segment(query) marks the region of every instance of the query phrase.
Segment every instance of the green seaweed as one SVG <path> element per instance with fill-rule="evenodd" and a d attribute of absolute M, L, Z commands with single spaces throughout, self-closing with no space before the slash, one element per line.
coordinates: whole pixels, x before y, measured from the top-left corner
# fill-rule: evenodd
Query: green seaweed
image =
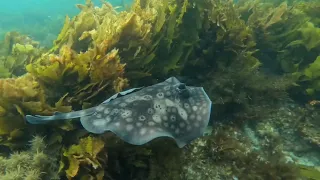
<path fill-rule="evenodd" d="M 309 178 L 307 179 L 315 180 L 320 178 L 320 174 L 319 167 L 305 166 L 301 165 L 300 167 L 300 171 L 303 176 Z"/>
<path fill-rule="evenodd" d="M 26 72 L 25 67 L 27 64 L 35 60 L 40 54 L 43 50 L 39 48 L 38 49 L 39 43 L 35 41 L 34 41 L 30 38 L 28 36 L 22 35 L 17 32 L 10 32 L 6 34 L 5 39 L 4 41 L 0 42 L 0 78 L 5 78 L 18 76 L 22 75 Z"/>
<path fill-rule="evenodd" d="M 59 178 L 57 170 L 56 161 L 55 157 L 50 155 L 47 151 L 45 143 L 43 137 L 35 136 L 31 141 L 30 149 L 26 151 L 16 152 L 7 157 L 0 156 L 0 171 L 1 179 L 6 180 L 16 179 L 17 180 L 25 180 L 23 179 L 31 180 L 46 179 L 51 178 L 56 179 L 54 178 Z"/>
<path fill-rule="evenodd" d="M 101 139 L 89 136 L 81 139 L 78 145 L 73 145 L 63 150 L 63 156 L 67 158 L 68 166 L 65 172 L 68 179 L 77 178 L 77 177 L 82 178 L 81 176 L 87 176 L 91 174 L 91 177 L 101 177 L 99 176 L 104 177 L 103 164 L 105 164 L 107 160 L 102 160 L 106 155 L 106 153 L 104 149 L 104 143 Z M 93 172 L 94 171 L 85 173 L 84 170 L 85 165 L 90 167 L 88 168 L 92 167 L 96 173 L 96 175 L 93 174 Z M 62 161 L 60 161 L 60 171 L 65 168 L 65 163 Z M 79 172 L 81 167 L 81 172 Z"/>

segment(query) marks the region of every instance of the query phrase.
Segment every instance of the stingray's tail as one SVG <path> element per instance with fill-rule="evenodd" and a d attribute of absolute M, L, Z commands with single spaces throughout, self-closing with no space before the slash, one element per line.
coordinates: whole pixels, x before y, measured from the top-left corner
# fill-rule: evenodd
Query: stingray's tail
<path fill-rule="evenodd" d="M 29 123 L 34 124 L 43 124 L 47 123 L 51 121 L 60 120 L 72 119 L 87 116 L 92 114 L 95 112 L 95 108 L 94 107 L 88 109 L 66 113 L 55 112 L 52 116 L 30 115 L 26 115 L 26 119 Z"/>

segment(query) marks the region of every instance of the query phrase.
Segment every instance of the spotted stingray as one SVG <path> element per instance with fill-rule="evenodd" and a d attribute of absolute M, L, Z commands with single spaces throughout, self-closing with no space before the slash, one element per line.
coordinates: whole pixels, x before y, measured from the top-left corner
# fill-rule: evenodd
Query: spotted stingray
<path fill-rule="evenodd" d="M 187 86 L 174 77 L 172 77 L 162 82 L 148 87 L 131 89 L 118 93 L 114 95 L 99 105 L 88 109 L 66 113 L 55 112 L 53 116 L 27 115 L 26 118 L 29 123 L 35 124 L 39 124 L 54 120 L 65 119 L 80 118 L 81 123 L 86 130 L 92 133 L 100 134 L 107 131 L 111 131 L 128 143 L 136 145 L 142 145 L 156 138 L 164 136 L 170 137 L 174 139 L 179 147 L 182 147 L 203 134 L 207 126 L 209 121 L 212 103 L 202 87 L 195 87 Z"/>

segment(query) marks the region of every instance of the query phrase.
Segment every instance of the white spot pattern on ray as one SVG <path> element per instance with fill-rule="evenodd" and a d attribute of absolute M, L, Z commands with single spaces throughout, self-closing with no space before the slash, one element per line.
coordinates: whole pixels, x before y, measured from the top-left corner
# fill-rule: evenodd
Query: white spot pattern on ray
<path fill-rule="evenodd" d="M 211 106 L 211 102 L 207 95 L 201 87 L 193 87 L 182 85 L 177 79 L 172 77 L 163 82 L 144 88 L 131 89 L 114 95 L 96 107 L 90 109 L 77 112 L 57 114 L 52 116 L 27 116 L 28 122 L 33 123 L 55 120 L 57 116 L 64 118 L 74 118 L 81 117 L 81 123 L 85 129 L 93 133 L 102 133 L 106 131 L 111 131 L 115 133 L 122 139 L 132 144 L 140 145 L 148 142 L 160 136 L 168 136 L 175 139 L 180 147 L 181 147 L 203 134 L 203 132 L 209 121 Z M 182 91 L 188 91 L 188 96 L 182 96 Z"/>

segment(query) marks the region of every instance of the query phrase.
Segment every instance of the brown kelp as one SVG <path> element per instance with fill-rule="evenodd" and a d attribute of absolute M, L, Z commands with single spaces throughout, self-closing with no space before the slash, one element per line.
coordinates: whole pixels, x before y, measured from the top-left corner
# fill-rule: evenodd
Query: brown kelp
<path fill-rule="evenodd" d="M 4 40 L 0 44 L 0 78 L 14 77 L 17 76 L 22 75 L 26 73 L 25 66 L 30 63 L 34 60 L 40 55 L 43 50 L 39 48 L 39 42 L 33 41 L 29 36 L 22 35 L 17 32 L 10 32 L 5 35 Z"/>
<path fill-rule="evenodd" d="M 79 14 L 72 18 L 66 17 L 63 28 L 50 49 L 46 50 L 39 48 L 38 44 L 28 37 L 12 32 L 0 46 L 0 99 L 0 145 L 4 157 L 16 150 L 30 152 L 25 147 L 25 142 L 31 139 L 30 135 L 40 134 L 46 136 L 45 142 L 58 153 L 53 156 L 61 161 L 59 171 L 61 178 L 110 179 L 254 179 L 298 179 L 302 177 L 317 177 L 319 163 L 307 164 L 297 155 L 313 156 L 317 160 L 319 147 L 319 131 L 317 98 L 319 93 L 317 72 L 319 57 L 319 2 L 292 2 L 255 0 L 235 2 L 220 0 L 162 0 L 135 0 L 129 10 L 118 12 L 111 4 L 104 2 L 101 7 L 96 7 L 91 1 L 87 0 L 84 5 L 76 5 L 80 10 Z M 110 132 L 100 136 L 93 136 L 82 130 L 77 122 L 52 123 L 44 126 L 36 126 L 25 123 L 24 114 L 52 115 L 56 111 L 67 112 L 95 106 L 111 95 L 126 88 L 154 84 L 167 78 L 169 76 L 182 76 L 195 85 L 204 86 L 214 103 L 212 116 L 215 121 L 211 134 L 199 139 L 183 149 L 179 149 L 168 139 L 155 140 L 143 146 L 132 146 L 122 141 Z M 301 106 L 290 101 L 291 96 L 303 102 L 298 95 L 304 94 L 307 100 L 313 100 L 309 105 Z M 9 157 L 0 159 L 7 162 Z"/>
<path fill-rule="evenodd" d="M 274 4 L 271 2 L 252 1 L 246 2 L 244 1 L 238 5 L 241 10 L 242 17 L 255 32 L 255 37 L 259 43 L 257 45 L 260 50 L 258 57 L 265 65 L 276 71 L 288 74 L 291 74 L 298 86 L 296 86 L 292 92 L 295 94 L 305 95 L 307 100 L 309 100 L 315 97 L 317 93 L 317 75 L 313 73 L 316 68 L 316 60 L 319 55 L 320 45 L 319 30 L 319 12 L 314 9 L 319 8 L 319 2 L 297 2 L 289 6 L 284 2 L 280 4 Z"/>

